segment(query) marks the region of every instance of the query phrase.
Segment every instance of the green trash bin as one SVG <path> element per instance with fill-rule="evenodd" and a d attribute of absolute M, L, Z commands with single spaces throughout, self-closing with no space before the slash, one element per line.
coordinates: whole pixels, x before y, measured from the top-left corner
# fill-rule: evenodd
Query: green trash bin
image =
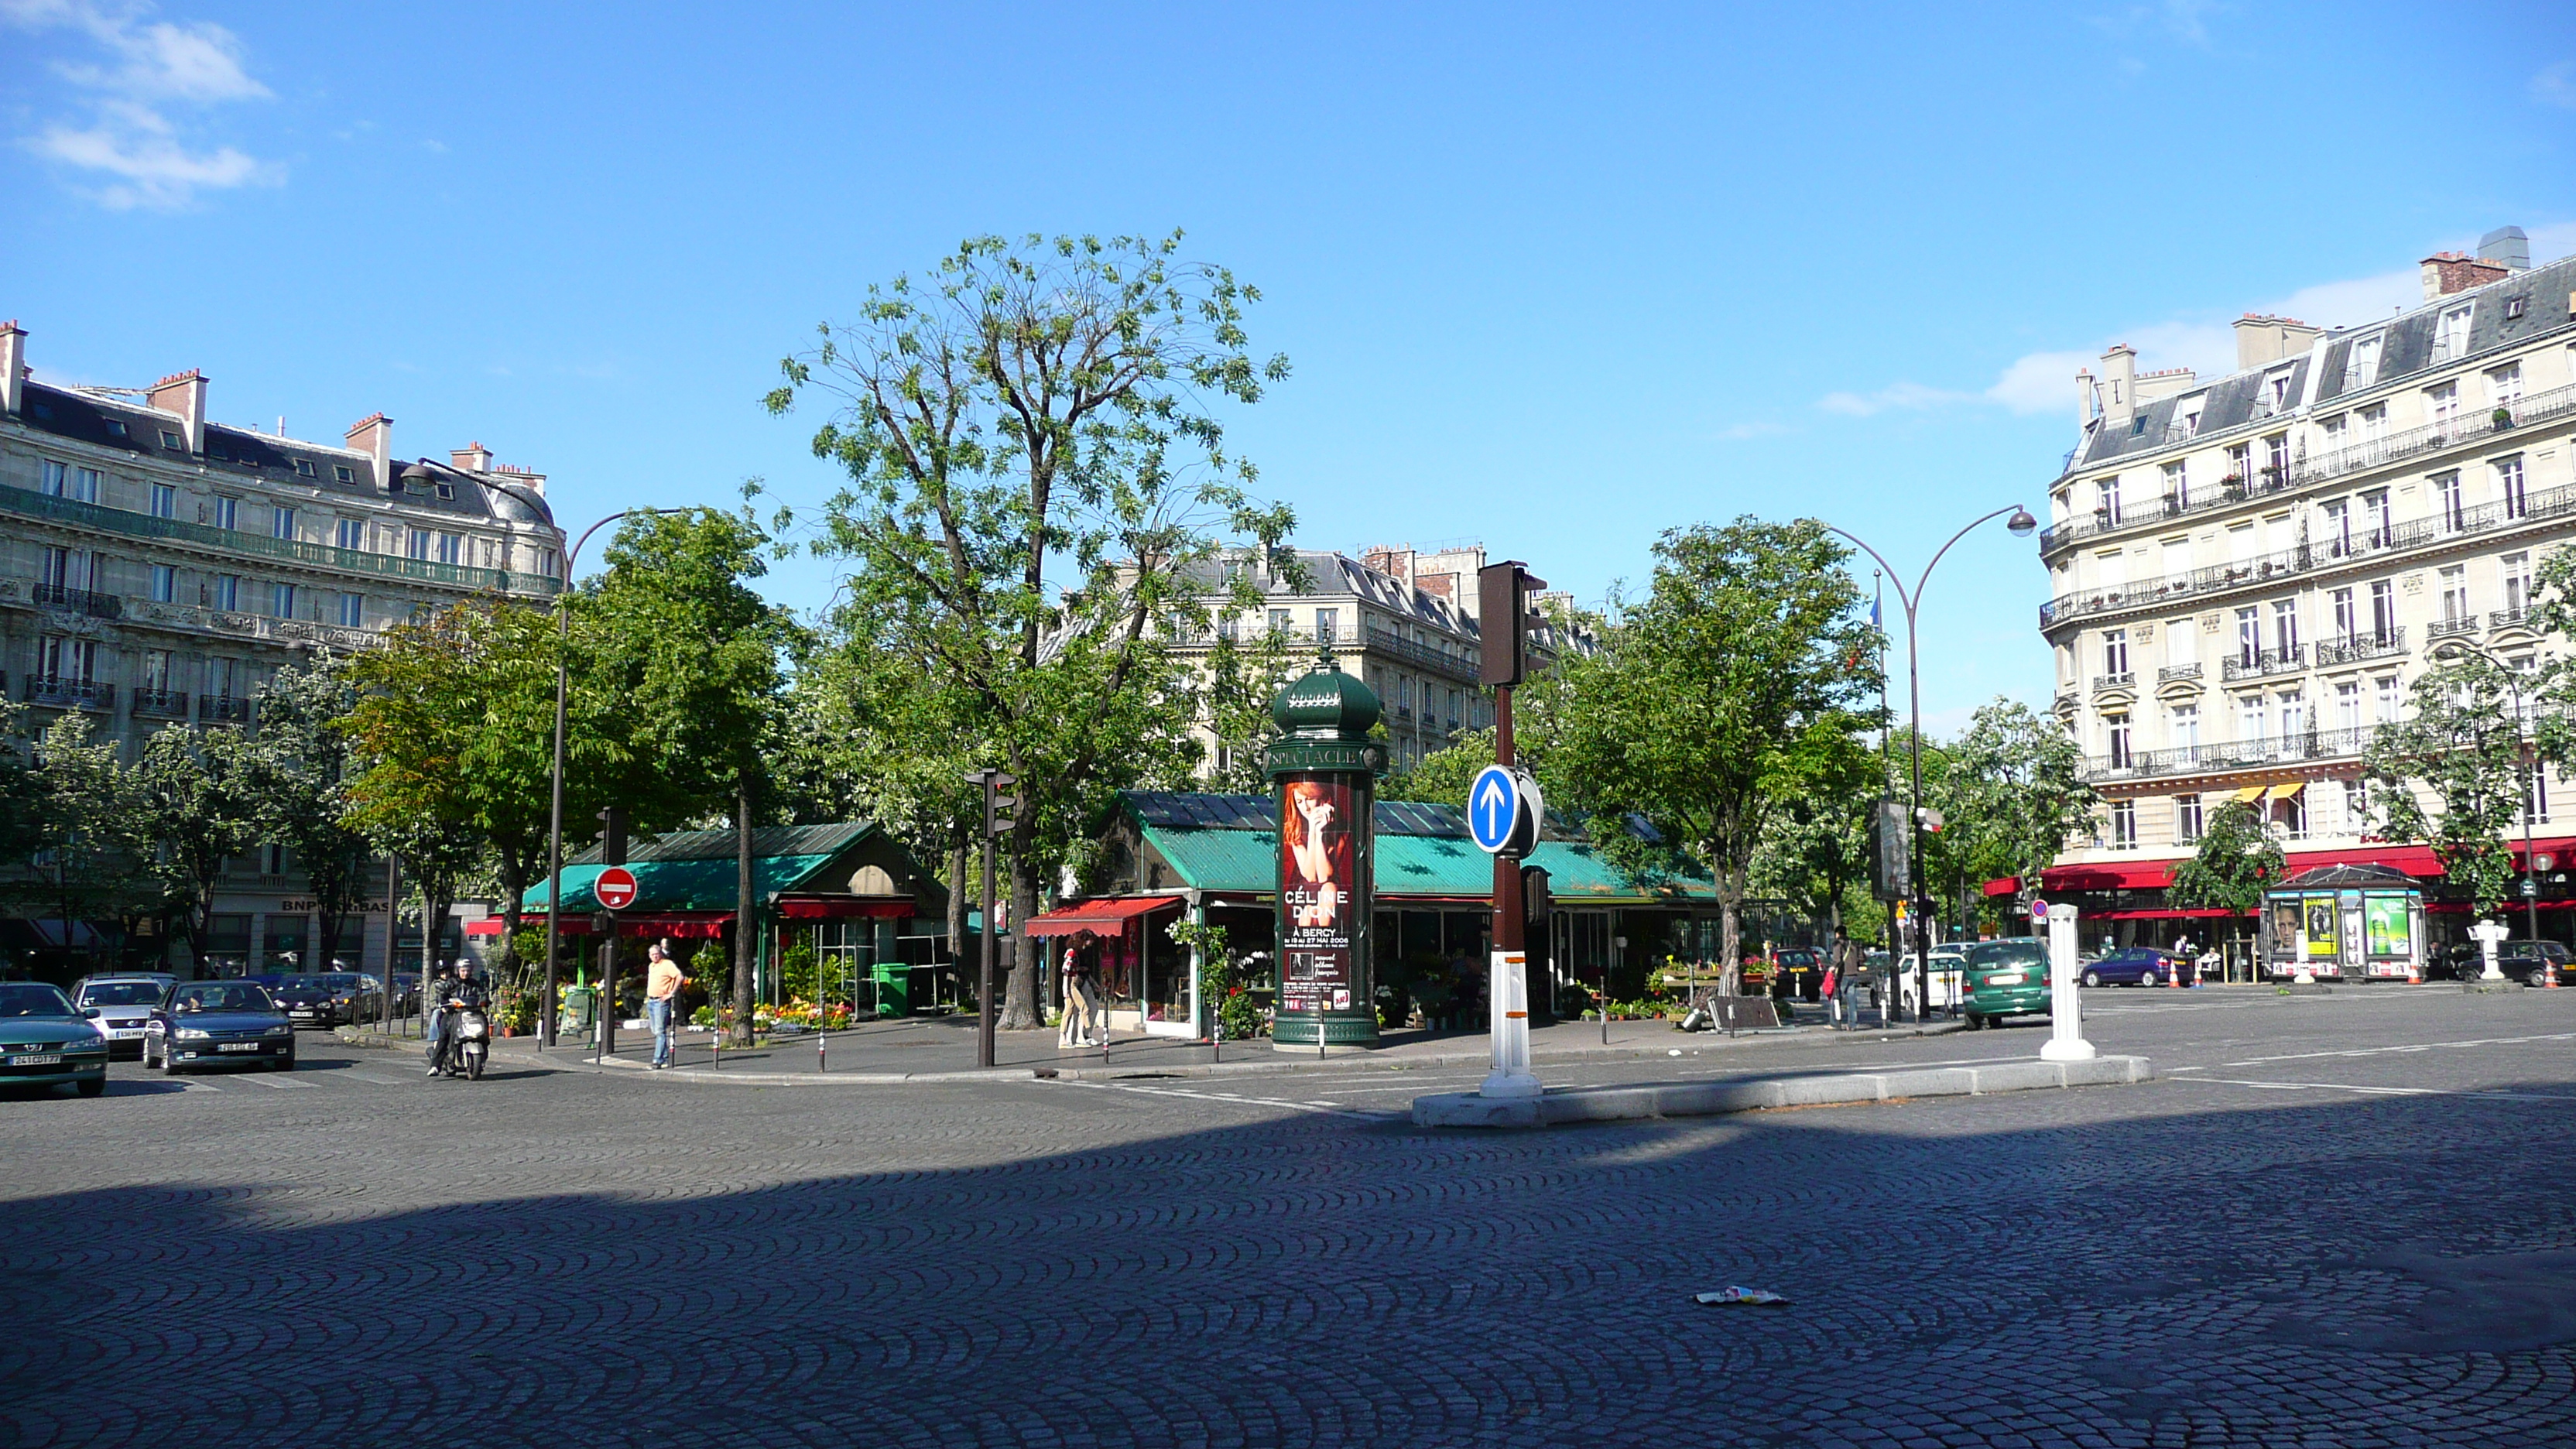
<path fill-rule="evenodd" d="M 911 968 L 908 964 L 898 961 L 876 963 L 870 972 L 875 985 L 875 1003 L 879 1017 L 901 1017 L 910 1015 Z"/>

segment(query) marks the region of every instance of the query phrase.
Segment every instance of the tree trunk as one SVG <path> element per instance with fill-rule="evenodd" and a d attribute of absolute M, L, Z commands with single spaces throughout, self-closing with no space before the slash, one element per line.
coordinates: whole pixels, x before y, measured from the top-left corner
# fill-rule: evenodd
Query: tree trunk
<path fill-rule="evenodd" d="M 951 962 L 960 963 L 955 969 L 962 972 L 966 941 L 967 902 L 970 894 L 968 850 L 964 834 L 961 830 L 956 835 L 949 854 L 947 920 L 947 949 Z"/>
<path fill-rule="evenodd" d="M 751 808 L 748 780 L 738 782 L 736 796 L 737 890 L 731 1001 L 735 1016 L 732 1034 L 736 1045 L 747 1046 L 753 1044 L 757 1003 L 753 1000 L 755 936 Z"/>
<path fill-rule="evenodd" d="M 1737 993 L 1741 953 L 1741 906 L 1744 894 L 1744 872 L 1739 868 L 1722 868 L 1715 874 L 1721 909 L 1721 992 L 1729 996 Z"/>
<path fill-rule="evenodd" d="M 1024 852 L 1014 852 L 1008 877 L 1013 928 L 1009 941 L 1011 949 L 1010 975 L 999 1030 L 1038 1030 L 1046 1025 L 1039 1006 L 1040 942 L 1026 934 L 1026 922 L 1034 915 L 1037 890 L 1033 869 Z M 993 922 L 987 921 L 986 930 L 993 929 Z"/>

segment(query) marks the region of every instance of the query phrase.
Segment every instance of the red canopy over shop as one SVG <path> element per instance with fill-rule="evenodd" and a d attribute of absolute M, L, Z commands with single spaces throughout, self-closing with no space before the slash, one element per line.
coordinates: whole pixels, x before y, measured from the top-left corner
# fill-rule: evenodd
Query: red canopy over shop
<path fill-rule="evenodd" d="M 1180 906 L 1182 899 L 1179 895 L 1157 895 L 1152 896 L 1096 900 L 1060 907 L 1030 919 L 1024 926 L 1024 933 L 1031 937 L 1066 936 L 1085 933 L 1111 934 L 1123 931 L 1127 923 L 1158 910 Z"/>

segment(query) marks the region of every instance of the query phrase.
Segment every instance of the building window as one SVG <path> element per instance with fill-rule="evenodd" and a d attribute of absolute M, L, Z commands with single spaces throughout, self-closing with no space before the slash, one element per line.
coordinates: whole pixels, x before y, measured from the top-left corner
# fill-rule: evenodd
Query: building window
<path fill-rule="evenodd" d="M 68 464 L 48 459 L 41 462 L 41 493 L 51 497 L 66 497 L 68 493 Z"/>
<path fill-rule="evenodd" d="M 2511 520 L 2527 518 L 2529 510 L 2526 492 L 2523 460 L 2517 456 L 2493 463 L 2496 495 L 2502 502 L 2504 518 Z"/>
<path fill-rule="evenodd" d="M 2473 617 L 2466 581 L 2466 565 L 2452 565 L 2441 568 L 2438 572 L 2442 618 L 2447 625 L 2462 625 Z"/>
<path fill-rule="evenodd" d="M 1274 608 L 1267 611 L 1267 627 L 1270 634 L 1283 636 L 1289 633 L 1292 627 L 1290 610 Z M 414 536 L 416 543 L 424 536 L 415 530 Z"/>
<path fill-rule="evenodd" d="M 2366 779 L 2355 778 L 2343 781 L 2343 799 L 2346 833 L 2357 836 L 2368 833 L 2370 828 L 2370 811 Z"/>
<path fill-rule="evenodd" d="M 2110 806 L 2111 830 L 2111 848 L 2115 850 L 2134 850 L 2138 844 L 2135 800 L 2114 800 Z"/>
<path fill-rule="evenodd" d="M 2163 499 L 2168 515 L 2188 510 L 2190 505 L 2186 460 L 2175 460 L 2162 465 Z"/>
<path fill-rule="evenodd" d="M 2549 799 L 2546 783 L 2546 768 L 2532 770 L 2526 773 L 2523 786 L 2524 812 L 2533 823 L 2546 823 L 2550 820 Z"/>
<path fill-rule="evenodd" d="M 2356 732 L 2361 726 L 2361 699 L 2359 682 L 2353 679 L 2336 682 L 2336 729 Z"/>
<path fill-rule="evenodd" d="M 177 491 L 173 485 L 151 484 L 150 501 L 150 512 L 152 517 L 163 519 L 175 519 Z"/>
<path fill-rule="evenodd" d="M 277 506 L 272 509 L 272 538 L 291 541 L 296 538 L 296 511 L 293 507 Z"/>
<path fill-rule="evenodd" d="M 222 699 L 238 698 L 239 661 L 226 657 L 217 657 L 206 660 L 206 693 Z"/>
<path fill-rule="evenodd" d="M 2238 661 L 2240 669 L 2250 670 L 2258 667 L 2261 649 L 2259 610 L 2253 606 L 2243 606 L 2235 610 L 2237 629 Z"/>
<path fill-rule="evenodd" d="M 278 619 L 291 619 L 295 618 L 296 587 L 293 583 L 278 582 L 271 585 L 271 614 Z"/>
<path fill-rule="evenodd" d="M 2258 693 L 2244 696 L 2239 702 L 2239 737 L 2241 743 L 2258 744 L 2267 738 L 2267 716 L 2264 709 L 2264 697 Z"/>
<path fill-rule="evenodd" d="M 438 561 L 443 564 L 454 565 L 462 563 L 464 539 L 462 535 L 442 532 L 438 537 Z"/>
<path fill-rule="evenodd" d="M 2358 638 L 2358 622 L 2355 591 L 2349 586 L 2332 589 L 2330 594 L 2331 616 L 2331 638 L 2337 644 L 2349 646 Z"/>
<path fill-rule="evenodd" d="M 215 575 L 208 585 L 210 603 L 213 608 L 224 611 L 237 611 L 239 607 L 239 576 L 227 575 Z"/>
<path fill-rule="evenodd" d="M 2524 378 L 2520 363 L 2516 362 L 2489 371 L 2486 375 L 2491 403 L 2498 407 L 2509 407 L 2520 400 L 2524 391 Z"/>
<path fill-rule="evenodd" d="M 2169 716 L 2169 741 L 2174 748 L 2187 750 L 2196 748 L 2200 744 L 2198 707 L 2196 702 L 2172 705 Z"/>
<path fill-rule="evenodd" d="M 2280 736 L 2286 742 L 2308 733 L 2309 724 L 2303 692 L 2289 689 L 2276 696 Z"/>
<path fill-rule="evenodd" d="M 287 850 L 283 844 L 272 843 L 262 846 L 261 863 L 262 873 L 273 876 L 286 874 L 287 868 Z"/>
<path fill-rule="evenodd" d="M 1216 619 L 1216 634 L 1219 639 L 1230 642 L 1239 639 L 1239 616 L 1229 610 Z"/>
<path fill-rule="evenodd" d="M 2120 479 L 2116 476 L 2100 480 L 2096 483 L 2097 497 L 2096 515 L 2099 522 L 2103 527 L 2117 527 L 2122 521 L 2120 490 Z"/>
<path fill-rule="evenodd" d="M 2449 309 L 2442 313 L 2437 324 L 2431 360 L 2435 363 L 2450 361 L 2465 355 L 2468 349 L 2472 305 Z"/>
<path fill-rule="evenodd" d="M 2295 599 L 2273 601 L 2272 606 L 2275 648 L 2279 662 L 2292 662 L 2299 656 L 2301 644 L 2298 603 Z"/>
<path fill-rule="evenodd" d="M 2434 427 L 2447 433 L 2457 423 L 2460 404 L 2458 386 L 2455 381 L 2441 384 L 2426 390 L 2431 422 Z"/>
<path fill-rule="evenodd" d="M 345 484 L 354 483 L 354 476 L 351 467 L 344 465 L 335 465 L 333 470 L 335 481 Z"/>
<path fill-rule="evenodd" d="M 93 570 L 93 555 L 87 551 L 48 545 L 43 553 L 41 582 L 49 588 L 59 590 L 86 590 L 90 587 Z"/>
<path fill-rule="evenodd" d="M 353 519 L 337 519 L 334 524 L 335 547 L 345 551 L 364 551 L 365 524 L 363 520 Z"/>
<path fill-rule="evenodd" d="M 2431 480 L 2438 531 L 2444 534 L 2456 534 L 2465 528 L 2464 496 L 2460 474 L 2455 470 L 2434 476 Z"/>
<path fill-rule="evenodd" d="M 2383 646 L 2392 645 L 2396 638 L 2394 587 L 2390 580 L 2373 581 L 2370 586 L 2372 641 Z"/>
<path fill-rule="evenodd" d="M 1338 628 L 1338 610 L 1331 608 L 1318 608 L 1315 612 L 1315 630 L 1317 642 L 1330 645 L 1336 641 Z"/>
<path fill-rule="evenodd" d="M 416 560 L 427 560 L 429 556 L 431 536 L 430 531 L 418 528 L 408 529 L 406 553 L 409 557 Z M 1285 611 L 1273 610 L 1274 617 L 1284 617 Z"/>
<path fill-rule="evenodd" d="M 2109 763 L 2113 769 L 2126 769 L 2133 763 L 2130 717 L 2124 713 L 2104 715 L 2103 720 L 2107 740 Z"/>
<path fill-rule="evenodd" d="M 2288 434 L 2284 433 L 2268 436 L 2262 440 L 2265 449 L 2266 461 L 2263 471 L 2267 476 L 2266 481 L 2276 486 L 2288 480 L 2290 458 Z"/>
<path fill-rule="evenodd" d="M 2531 556 L 2527 551 L 2503 555 L 2499 562 L 2505 609 L 2510 622 L 2520 622 L 2532 603 L 2532 575 Z"/>
<path fill-rule="evenodd" d="M 2250 486 L 2254 480 L 2251 462 L 2251 444 L 2239 443 L 2227 449 L 2228 471 L 2240 488 Z"/>
<path fill-rule="evenodd" d="M 228 495 L 216 495 L 211 499 L 212 521 L 215 527 L 230 530 L 237 529 L 239 499 Z"/>
<path fill-rule="evenodd" d="M 156 692 L 164 692 L 170 689 L 172 654 L 166 650 L 148 650 L 144 655 L 142 684 L 144 688 Z"/>
<path fill-rule="evenodd" d="M 2374 682 L 2375 706 L 2373 723 L 2383 725 L 2396 723 L 2399 718 L 2402 698 L 2399 679 L 2393 675 L 2378 677 Z"/>
<path fill-rule="evenodd" d="M 2195 844 L 2201 837 L 2205 828 L 2201 796 L 2197 793 L 2175 796 L 2176 843 L 2186 845 Z"/>
<path fill-rule="evenodd" d="M 2106 630 L 2102 638 L 2104 673 L 2115 679 L 2129 675 L 2130 670 L 2127 639 L 2124 629 Z"/>
<path fill-rule="evenodd" d="M 2356 341 L 2351 345 L 2344 380 L 2344 391 L 2349 392 L 2371 386 L 2377 379 L 2383 335 L 2375 334 Z"/>
<path fill-rule="evenodd" d="M 39 664 L 41 674 L 52 679 L 84 684 L 96 681 L 97 646 L 96 641 L 58 636 L 41 636 L 39 642 Z"/>
<path fill-rule="evenodd" d="M 339 595 L 338 619 L 341 626 L 354 629 L 362 628 L 364 624 L 364 598 L 360 593 L 344 592 Z"/>
<path fill-rule="evenodd" d="M 150 596 L 153 601 L 167 603 L 176 601 L 176 566 L 161 564 L 150 565 Z"/>
<path fill-rule="evenodd" d="M 548 577 L 554 577 L 558 571 L 558 560 L 557 551 L 551 547 L 538 549 L 538 573 Z"/>
<path fill-rule="evenodd" d="M 305 478 L 313 478 L 317 476 L 315 465 L 310 460 L 302 459 L 297 459 L 294 464 L 298 475 Z"/>
<path fill-rule="evenodd" d="M 2164 626 L 2165 655 L 2164 664 L 2167 669 L 2185 668 L 2197 663 L 2196 646 L 2192 621 L 2186 618 L 2167 622 Z"/>

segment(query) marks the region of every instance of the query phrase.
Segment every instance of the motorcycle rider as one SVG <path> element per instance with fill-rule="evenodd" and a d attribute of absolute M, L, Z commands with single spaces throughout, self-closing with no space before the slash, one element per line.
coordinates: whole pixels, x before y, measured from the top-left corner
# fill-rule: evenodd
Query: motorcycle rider
<path fill-rule="evenodd" d="M 452 975 L 440 978 L 437 993 L 441 1010 L 428 1073 L 430 1077 L 460 1075 L 458 1060 L 463 1011 L 482 1011 L 485 1005 L 485 996 L 480 978 L 469 962 L 457 962 Z"/>

